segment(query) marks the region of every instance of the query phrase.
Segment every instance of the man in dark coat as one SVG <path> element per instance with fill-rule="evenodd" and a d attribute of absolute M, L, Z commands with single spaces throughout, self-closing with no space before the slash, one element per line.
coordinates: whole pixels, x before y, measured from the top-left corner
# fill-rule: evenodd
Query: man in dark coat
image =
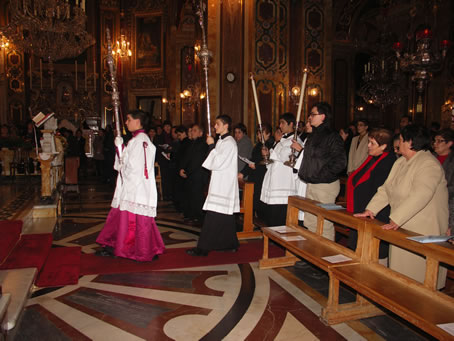
<path fill-rule="evenodd" d="M 184 214 L 185 218 L 189 220 L 197 223 L 202 220 L 203 213 L 202 209 L 204 201 L 204 191 L 207 181 L 208 173 L 202 166 L 208 152 L 208 146 L 205 141 L 203 128 L 195 123 L 192 127 L 192 136 L 193 140 L 180 166 L 179 171 L 180 176 L 186 179 L 185 188 L 185 193 Z"/>
<path fill-rule="evenodd" d="M 340 189 L 339 177 L 345 168 L 347 163 L 343 142 L 339 134 L 330 127 L 332 120 L 332 113 L 330 105 L 325 102 L 319 102 L 312 107 L 309 120 L 313 130 L 307 140 L 304 151 L 304 159 L 298 173 L 299 176 L 307 185 L 306 197 L 327 204 L 334 203 Z M 317 217 L 311 214 L 305 213 L 304 220 L 304 225 L 311 231 L 315 233 L 317 225 Z M 335 232 L 333 223 L 326 220 L 324 221 L 323 236 L 334 241 Z"/>

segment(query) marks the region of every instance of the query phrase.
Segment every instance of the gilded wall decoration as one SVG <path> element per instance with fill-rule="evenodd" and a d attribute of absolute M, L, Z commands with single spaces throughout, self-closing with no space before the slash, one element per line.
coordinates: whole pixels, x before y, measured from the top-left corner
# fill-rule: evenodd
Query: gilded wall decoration
<path fill-rule="evenodd" d="M 277 124 L 279 115 L 286 111 L 287 105 L 286 95 L 288 90 L 289 65 L 288 61 L 289 51 L 289 35 L 288 14 L 289 6 L 288 1 L 276 0 L 256 0 L 255 5 L 255 58 L 254 69 L 259 100 L 260 109 L 262 116 L 263 122 L 269 123 L 275 127 Z M 257 124 L 255 114 L 249 123 L 255 127 Z M 255 108 L 250 108 L 251 112 L 255 113 Z"/>
<path fill-rule="evenodd" d="M 350 34 L 351 26 L 354 15 L 356 11 L 364 1 L 362 0 L 347 0 L 344 5 L 335 26 L 335 39 L 338 40 L 346 41 L 351 39 Z"/>
<path fill-rule="evenodd" d="M 103 7 L 114 8 L 118 8 L 120 5 L 120 0 L 101 0 L 100 2 L 100 6 Z"/>
<path fill-rule="evenodd" d="M 324 29 L 324 18 L 322 6 L 318 1 L 314 1 L 305 8 L 305 63 L 309 69 L 310 73 L 314 75 L 318 74 L 323 71 L 324 61 L 323 33 Z"/>
<path fill-rule="evenodd" d="M 165 81 L 164 74 L 160 72 L 155 73 L 141 74 L 133 74 L 130 79 L 130 83 L 131 89 L 148 89 L 165 88 Z"/>

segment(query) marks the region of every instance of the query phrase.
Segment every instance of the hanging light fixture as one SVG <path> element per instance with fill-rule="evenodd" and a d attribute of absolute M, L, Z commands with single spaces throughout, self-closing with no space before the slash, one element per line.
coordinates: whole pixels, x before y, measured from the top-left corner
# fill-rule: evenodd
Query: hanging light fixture
<path fill-rule="evenodd" d="M 78 0 L 71 4 L 67 1 L 63 0 L 10 0 L 11 21 L 6 27 L 0 27 L 0 33 L 6 37 L 19 50 L 53 62 L 63 59 L 76 57 L 95 42 L 93 38 L 86 30 L 85 0 Z"/>
<path fill-rule="evenodd" d="M 121 34 L 120 39 L 121 40 L 117 40 L 116 44 L 112 52 L 114 56 L 122 58 L 126 57 L 130 57 L 132 56 L 132 52 L 130 48 L 130 42 L 128 42 L 124 34 Z"/>

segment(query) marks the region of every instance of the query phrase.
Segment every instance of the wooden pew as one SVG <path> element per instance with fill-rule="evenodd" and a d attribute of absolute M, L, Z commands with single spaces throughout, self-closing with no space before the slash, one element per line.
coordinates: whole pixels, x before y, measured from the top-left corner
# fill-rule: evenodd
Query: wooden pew
<path fill-rule="evenodd" d="M 264 248 L 263 258 L 259 262 L 259 269 L 265 269 L 279 267 L 292 266 L 297 261 L 302 258 L 325 271 L 330 275 L 330 269 L 348 264 L 358 264 L 361 260 L 363 249 L 363 241 L 365 225 L 365 220 L 357 218 L 344 210 L 339 211 L 335 210 L 327 210 L 317 206 L 318 202 L 298 196 L 291 196 L 288 201 L 287 220 L 286 225 L 295 231 L 290 233 L 285 234 L 285 236 L 293 236 L 300 235 L 306 240 L 298 241 L 286 241 L 284 235 L 274 231 L 272 228 L 263 228 Z M 323 223 L 325 219 L 358 231 L 358 236 L 357 249 L 353 251 L 322 236 L 323 232 Z M 374 316 L 384 313 L 374 305 L 368 302 L 361 297 L 357 297 L 356 302 L 341 305 L 341 309 L 349 309 L 353 308 L 363 316 Z M 316 234 L 298 225 L 298 214 L 299 210 L 311 213 L 317 216 L 317 227 Z M 276 258 L 268 258 L 268 250 L 269 238 L 282 246 L 287 250 L 285 256 Z M 339 263 L 332 263 L 322 258 L 341 254 L 348 257 L 352 260 Z M 328 307 L 333 304 L 339 306 L 338 302 L 328 300 Z M 330 286 L 330 291 L 338 288 Z M 330 295 L 330 297 L 338 297 L 338 292 L 337 295 Z"/>
<path fill-rule="evenodd" d="M 368 299 L 386 308 L 440 340 L 454 339 L 454 337 L 436 325 L 454 322 L 454 298 L 440 292 L 436 290 L 439 263 L 454 265 L 454 246 L 447 243 L 437 244 L 422 244 L 406 239 L 417 234 L 401 229 L 394 231 L 383 230 L 379 221 L 366 221 L 366 226 L 364 231 L 363 248 L 361 262 L 356 264 L 350 264 L 330 269 L 330 286 L 329 299 L 330 305 L 322 310 L 322 316 L 325 321 L 331 324 L 364 317 L 353 309 L 346 311 L 341 309 L 338 304 L 339 282 L 343 282 Z M 380 239 L 425 257 L 426 263 L 425 282 L 421 283 L 383 266 L 378 263 L 378 253 Z"/>
<path fill-rule="evenodd" d="M 315 201 L 295 196 L 289 198 L 286 226 L 293 232 L 282 234 L 268 227 L 262 229 L 264 238 L 264 254 L 258 265 L 262 269 L 290 266 L 301 258 L 328 272 L 330 280 L 328 303 L 322 310 L 322 320 L 329 324 L 336 324 L 341 322 L 385 314 L 376 304 L 388 309 L 418 327 L 439 339 L 454 339 L 454 337 L 437 326 L 437 324 L 454 322 L 454 299 L 436 290 L 439 262 L 454 266 L 454 247 L 446 242 L 442 245 L 430 244 L 422 244 L 406 239 L 407 236 L 416 234 L 400 229 L 396 231 L 387 231 L 382 229 L 379 222 L 374 220 L 357 218 L 344 210 L 336 211 L 329 211 L 317 206 Z M 379 264 L 378 257 L 380 239 L 427 257 L 425 283 L 420 283 Z M 322 237 L 324 218 L 358 231 L 358 241 L 356 251 L 351 250 Z M 299 226 L 297 218 L 299 209 L 317 215 L 317 231 L 313 233 Z M 355 303 L 339 304 L 339 289 L 341 281 L 358 292 Z M 268 258 L 268 248 L 269 238 L 287 249 L 284 257 Z M 343 254 L 352 259 L 339 263 L 330 263 L 321 257 Z M 297 236 L 303 236 L 306 240 L 288 241 L 283 236 Z"/>
<path fill-rule="evenodd" d="M 253 206 L 254 183 L 250 182 L 239 181 L 239 185 L 242 190 L 243 188 L 243 195 L 242 199 L 240 203 L 240 213 L 244 214 L 243 221 L 243 229 L 241 232 L 237 232 L 238 239 L 261 238 L 263 232 L 259 231 L 254 231 L 254 226 L 253 219 L 254 215 Z"/>

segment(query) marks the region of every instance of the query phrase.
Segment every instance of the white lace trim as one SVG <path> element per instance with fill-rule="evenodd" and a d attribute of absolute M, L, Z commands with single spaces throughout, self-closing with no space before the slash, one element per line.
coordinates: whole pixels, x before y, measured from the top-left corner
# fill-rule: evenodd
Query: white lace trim
<path fill-rule="evenodd" d="M 123 211 L 127 211 L 135 214 L 152 217 L 156 217 L 156 207 L 141 204 L 129 201 L 123 200 L 120 201 L 118 198 L 114 198 L 112 202 L 111 207 L 116 208 L 118 208 Z"/>

